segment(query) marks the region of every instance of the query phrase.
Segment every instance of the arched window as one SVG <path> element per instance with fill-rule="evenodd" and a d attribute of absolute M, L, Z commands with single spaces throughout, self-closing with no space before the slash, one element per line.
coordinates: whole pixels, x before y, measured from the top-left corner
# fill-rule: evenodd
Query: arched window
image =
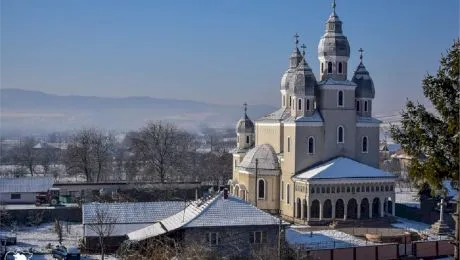
<path fill-rule="evenodd" d="M 348 185 L 346 191 L 348 194 L 350 191 L 350 187 Z"/>
<path fill-rule="evenodd" d="M 315 189 L 313 188 L 311 188 L 311 193 L 315 193 Z"/>
<path fill-rule="evenodd" d="M 284 181 L 282 181 L 281 184 L 281 200 L 284 200 Z"/>
<path fill-rule="evenodd" d="M 249 144 L 250 140 L 250 136 L 246 136 L 246 143 Z"/>
<path fill-rule="evenodd" d="M 389 191 L 389 187 L 387 186 L 385 186 L 385 191 Z"/>
<path fill-rule="evenodd" d="M 344 143 L 344 131 L 343 126 L 338 126 L 337 131 L 337 143 Z"/>
<path fill-rule="evenodd" d="M 306 101 L 306 110 L 309 111 L 310 109 L 310 101 L 308 98 Z"/>
<path fill-rule="evenodd" d="M 364 101 L 364 112 L 367 112 L 368 110 L 368 101 Z"/>
<path fill-rule="evenodd" d="M 289 97 L 288 97 L 290 102 L 289 103 L 290 108 L 292 105 L 292 99 Z"/>
<path fill-rule="evenodd" d="M 287 204 L 290 204 L 290 184 L 287 184 L 286 187 L 286 198 Z"/>
<path fill-rule="evenodd" d="M 309 137 L 308 140 L 308 153 L 310 154 L 314 154 L 315 152 L 315 141 L 314 137 Z"/>
<path fill-rule="evenodd" d="M 321 189 L 321 193 L 325 193 L 325 187 L 322 187 Z"/>
<path fill-rule="evenodd" d="M 287 137 L 287 152 L 290 152 L 290 137 Z"/>
<path fill-rule="evenodd" d="M 362 151 L 363 153 L 367 153 L 368 151 L 368 140 L 367 136 L 364 136 L 362 139 Z"/>
<path fill-rule="evenodd" d="M 326 189 L 326 193 L 330 193 L 330 187 L 327 187 Z"/>
<path fill-rule="evenodd" d="M 341 189 L 339 185 L 337 188 L 337 193 L 340 193 L 340 189 Z"/>
<path fill-rule="evenodd" d="M 332 73 L 332 62 L 328 62 L 328 73 Z"/>
<path fill-rule="evenodd" d="M 264 179 L 259 179 L 258 182 L 258 199 L 265 199 L 265 183 Z"/>
<path fill-rule="evenodd" d="M 339 90 L 341 91 L 338 91 L 337 103 L 339 107 L 342 107 L 344 102 L 343 101 L 343 91 Z"/>
<path fill-rule="evenodd" d="M 359 193 L 360 191 L 360 187 L 359 186 L 356 188 L 356 192 Z"/>
<path fill-rule="evenodd" d="M 380 186 L 376 186 L 376 192 L 379 192 L 380 188 Z"/>
<path fill-rule="evenodd" d="M 360 101 L 356 101 L 356 111 L 360 111 Z"/>
<path fill-rule="evenodd" d="M 298 102 L 298 110 L 302 110 L 302 99 L 299 99 Z"/>
<path fill-rule="evenodd" d="M 340 63 L 339 61 L 338 68 L 338 73 L 340 73 L 341 74 L 343 69 L 342 66 L 343 66 L 341 61 Z"/>

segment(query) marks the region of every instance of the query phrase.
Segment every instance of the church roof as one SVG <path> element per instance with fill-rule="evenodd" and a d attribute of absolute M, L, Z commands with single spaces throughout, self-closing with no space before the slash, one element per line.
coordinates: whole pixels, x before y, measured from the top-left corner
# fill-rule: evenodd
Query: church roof
<path fill-rule="evenodd" d="M 394 175 L 376 168 L 369 166 L 348 158 L 344 157 L 339 157 L 329 161 L 320 165 L 316 166 L 294 176 L 294 179 L 303 180 L 311 180 L 330 179 L 371 178 L 396 178 Z"/>
<path fill-rule="evenodd" d="M 311 116 L 303 116 L 297 117 L 291 116 L 287 118 L 284 122 L 324 122 L 324 121 L 321 115 L 317 109 Z"/>
<path fill-rule="evenodd" d="M 271 122 L 275 121 L 278 122 L 287 118 L 290 116 L 290 112 L 289 108 L 281 108 L 255 121 L 258 122 Z"/>
<path fill-rule="evenodd" d="M 356 83 L 353 82 L 348 80 L 337 80 L 330 78 L 328 78 L 328 79 L 320 81 L 318 84 L 318 86 L 336 85 L 340 85 L 345 86 L 355 87 L 357 86 Z"/>
<path fill-rule="evenodd" d="M 256 158 L 258 161 L 257 169 L 261 171 L 257 172 L 262 175 L 279 175 L 279 167 L 278 158 L 272 146 L 268 144 L 263 144 L 261 145 L 256 145 L 253 149 L 249 150 L 238 167 L 242 170 L 251 173 L 255 173 L 256 165 Z"/>
<path fill-rule="evenodd" d="M 357 122 L 360 123 L 369 123 L 378 124 L 382 123 L 382 121 L 377 119 L 373 117 L 362 117 L 358 116 L 357 118 Z"/>

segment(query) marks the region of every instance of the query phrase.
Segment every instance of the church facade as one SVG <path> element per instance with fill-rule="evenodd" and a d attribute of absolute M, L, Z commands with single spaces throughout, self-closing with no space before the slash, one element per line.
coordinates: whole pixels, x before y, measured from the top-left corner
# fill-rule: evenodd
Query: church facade
<path fill-rule="evenodd" d="M 246 106 L 244 116 L 237 122 L 237 147 L 233 153 L 233 178 L 229 183 L 232 194 L 246 200 L 259 208 L 297 222 L 305 222 L 376 218 L 394 214 L 395 194 L 394 190 L 395 176 L 378 169 L 379 163 L 379 126 L 381 122 L 372 116 L 372 103 L 375 96 L 374 85 L 369 73 L 363 63 L 361 50 L 360 62 L 353 74 L 352 79 L 348 80 L 350 48 L 347 38 L 343 33 L 341 21 L 336 13 L 334 3 L 332 12 L 327 20 L 325 33 L 321 38 L 318 45 L 319 79 L 316 78 L 306 59 L 305 49 L 301 52 L 298 45 L 298 34 L 295 35 L 295 45 L 289 59 L 289 66 L 281 78 L 280 91 L 281 102 L 279 109 L 253 122 L 246 114 Z"/>

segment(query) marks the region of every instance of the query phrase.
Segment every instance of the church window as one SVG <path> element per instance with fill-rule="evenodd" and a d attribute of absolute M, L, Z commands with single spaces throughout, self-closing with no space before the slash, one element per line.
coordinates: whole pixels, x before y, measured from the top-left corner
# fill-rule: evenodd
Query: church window
<path fill-rule="evenodd" d="M 284 181 L 282 181 L 281 184 L 281 200 L 284 200 Z"/>
<path fill-rule="evenodd" d="M 326 189 L 326 193 L 330 193 L 330 187 L 327 187 Z"/>
<path fill-rule="evenodd" d="M 387 186 L 385 186 L 385 191 L 389 191 L 389 187 Z"/>
<path fill-rule="evenodd" d="M 367 153 L 368 151 L 368 139 L 365 135 L 362 140 L 362 151 L 363 153 Z"/>
<path fill-rule="evenodd" d="M 332 73 L 332 62 L 328 62 L 328 73 Z"/>
<path fill-rule="evenodd" d="M 285 101 L 286 97 L 283 95 L 282 99 L 283 107 L 286 106 L 286 99 Z"/>
<path fill-rule="evenodd" d="M 350 192 L 350 188 L 351 187 L 347 186 L 347 191 L 345 192 L 349 193 Z"/>
<path fill-rule="evenodd" d="M 340 193 L 340 189 L 341 189 L 339 185 L 337 188 L 337 193 Z"/>
<path fill-rule="evenodd" d="M 356 101 L 356 111 L 360 111 L 360 101 Z"/>
<path fill-rule="evenodd" d="M 246 136 L 246 142 L 248 145 L 250 141 L 250 137 L 248 136 Z"/>
<path fill-rule="evenodd" d="M 287 152 L 290 152 L 290 137 L 288 137 L 287 140 Z"/>
<path fill-rule="evenodd" d="M 311 193 L 315 193 L 315 188 L 311 188 Z"/>
<path fill-rule="evenodd" d="M 325 193 L 325 187 L 322 187 L 321 189 L 321 193 Z"/>
<path fill-rule="evenodd" d="M 338 126 L 337 131 L 337 143 L 344 143 L 344 131 L 343 126 Z"/>
<path fill-rule="evenodd" d="M 324 63 L 321 63 L 321 71 L 323 74 L 324 70 Z"/>
<path fill-rule="evenodd" d="M 338 98 L 337 102 L 338 101 L 337 103 L 339 107 L 343 107 L 344 103 L 343 96 L 343 91 L 339 90 L 341 91 L 338 91 Z"/>
<path fill-rule="evenodd" d="M 331 189 L 331 193 L 335 193 L 335 187 L 332 187 Z"/>
<path fill-rule="evenodd" d="M 338 67 L 338 72 L 341 74 L 343 70 L 342 65 L 343 67 L 342 62 L 339 62 Z"/>
<path fill-rule="evenodd" d="M 310 154 L 314 154 L 315 152 L 315 141 L 314 137 L 309 137 L 308 140 L 308 153 Z"/>
<path fill-rule="evenodd" d="M 342 186 L 341 191 L 343 194 L 345 192 L 345 188 L 346 187 Z"/>
<path fill-rule="evenodd" d="M 378 186 L 376 186 L 376 192 L 379 192 L 380 187 Z"/>
<path fill-rule="evenodd" d="M 290 204 L 290 184 L 287 184 L 286 187 L 286 198 L 287 204 Z"/>
<path fill-rule="evenodd" d="M 360 191 L 360 187 L 359 186 L 356 188 L 356 192 L 359 193 Z"/>
<path fill-rule="evenodd" d="M 368 110 L 368 101 L 364 101 L 364 112 L 367 112 Z"/>
<path fill-rule="evenodd" d="M 366 192 L 369 192 L 369 186 L 366 186 Z"/>
<path fill-rule="evenodd" d="M 306 101 L 306 110 L 309 111 L 310 109 L 310 101 L 308 98 Z"/>
<path fill-rule="evenodd" d="M 258 182 L 258 199 L 265 199 L 265 183 L 264 179 L 259 179 Z"/>
<path fill-rule="evenodd" d="M 302 99 L 299 99 L 298 102 L 298 110 L 302 110 Z"/>
<path fill-rule="evenodd" d="M 372 184 L 371 188 L 371 192 L 374 192 L 374 186 Z"/>
<path fill-rule="evenodd" d="M 292 100 L 289 96 L 289 101 L 290 101 L 289 105 L 291 108 L 292 104 Z"/>

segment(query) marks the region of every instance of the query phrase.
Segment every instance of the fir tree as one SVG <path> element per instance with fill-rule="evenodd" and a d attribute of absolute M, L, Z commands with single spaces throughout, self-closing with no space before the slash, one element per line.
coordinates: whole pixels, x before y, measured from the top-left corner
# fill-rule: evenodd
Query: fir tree
<path fill-rule="evenodd" d="M 436 75 L 426 75 L 422 83 L 424 95 L 428 98 L 436 111 L 432 112 L 428 111 L 423 105 L 408 100 L 405 108 L 401 114 L 402 118 L 400 126 L 392 125 L 390 131 L 393 139 L 402 146 L 403 150 L 409 155 L 413 157 L 409 169 L 409 173 L 413 179 L 420 183 L 428 182 L 433 189 L 440 189 L 442 180 L 457 180 L 459 171 L 459 110 L 460 100 L 459 96 L 460 46 L 460 40 L 456 39 L 446 55 L 442 55 L 439 68 Z"/>

